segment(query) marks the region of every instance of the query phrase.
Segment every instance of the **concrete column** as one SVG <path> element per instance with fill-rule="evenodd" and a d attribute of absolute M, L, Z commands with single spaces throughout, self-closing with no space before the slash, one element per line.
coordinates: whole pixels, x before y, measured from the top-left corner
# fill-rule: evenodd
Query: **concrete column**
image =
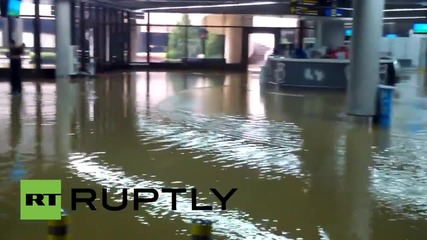
<path fill-rule="evenodd" d="M 138 47 L 140 43 L 141 40 L 140 35 L 141 37 L 140 31 L 141 33 L 141 26 L 140 26 L 135 25 L 131 26 L 131 43 L 130 52 L 131 62 L 135 62 L 139 61 L 137 59 Z"/>
<path fill-rule="evenodd" d="M 241 63 L 242 59 L 242 44 L 243 32 L 241 28 L 236 28 L 224 27 L 223 29 L 213 27 L 208 29 L 209 33 L 224 34 L 225 36 L 224 57 L 227 63 Z M 203 24 L 212 26 L 216 25 L 233 26 L 252 26 L 252 16 L 232 15 L 209 15 L 203 18 Z"/>
<path fill-rule="evenodd" d="M 23 19 L 17 18 L 13 18 L 14 24 L 13 32 L 12 34 L 13 38 L 18 45 L 22 44 L 23 42 L 23 32 L 24 28 Z"/>
<path fill-rule="evenodd" d="M 71 4 L 70 0 L 55 0 L 56 14 L 56 22 L 55 20 L 56 28 L 56 74 L 57 78 L 61 78 L 68 77 L 71 72 L 70 62 L 71 58 L 71 48 L 70 50 L 71 42 Z"/>
<path fill-rule="evenodd" d="M 8 26 L 8 20 L 5 18 L 0 18 L 0 21 L 3 21 L 2 37 L 2 41 L 3 45 L 1 46 L 7 47 L 9 44 Z"/>
<path fill-rule="evenodd" d="M 242 50 L 241 45 L 242 47 L 242 35 L 243 33 L 241 28 L 225 28 L 225 51 L 224 56 L 228 64 L 229 63 L 239 63 L 241 62 Z M 226 15 L 225 20 L 225 26 L 241 26 L 243 20 L 241 15 Z"/>
<path fill-rule="evenodd" d="M 375 114 L 375 105 L 377 87 L 379 83 L 379 70 L 380 48 L 380 41 L 382 36 L 383 14 L 385 0 L 359 0 L 353 2 L 353 24 L 351 48 L 351 63 L 350 65 L 351 73 L 347 91 L 348 100 L 347 105 L 347 114 L 357 116 L 364 116 L 369 117 Z"/>

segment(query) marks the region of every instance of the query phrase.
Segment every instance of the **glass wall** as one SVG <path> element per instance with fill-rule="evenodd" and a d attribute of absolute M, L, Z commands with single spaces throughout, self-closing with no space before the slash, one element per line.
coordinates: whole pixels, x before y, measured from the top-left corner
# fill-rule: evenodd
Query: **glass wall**
<path fill-rule="evenodd" d="M 292 38 L 292 32 L 296 30 L 298 23 L 297 18 L 291 18 L 239 15 L 213 14 L 193 14 L 171 13 L 159 13 L 155 12 L 136 15 L 131 18 L 131 62 L 138 63 L 174 63 L 191 62 L 203 59 L 213 60 L 225 63 L 240 64 L 242 61 L 242 51 L 241 47 L 245 37 L 243 29 L 248 28 L 261 26 L 265 28 L 280 28 L 287 29 L 287 38 Z M 262 46 L 264 39 L 257 39 L 257 44 Z"/>
<path fill-rule="evenodd" d="M 35 38 L 34 33 L 34 20 L 35 6 L 32 0 L 26 0 L 22 2 L 20 12 L 21 16 L 20 19 L 10 19 L 7 24 L 9 27 L 9 24 L 13 24 L 16 30 L 11 37 L 18 43 L 24 43 L 26 47 L 25 54 L 22 59 L 22 68 L 35 68 L 34 61 L 34 42 Z M 7 31 L 4 32 L 7 34 Z"/>
<path fill-rule="evenodd" d="M 0 67 L 3 68 L 7 68 L 9 65 L 9 61 L 6 54 L 7 54 L 8 38 L 7 28 L 8 22 L 6 18 L 0 18 L 0 62 Z"/>
<path fill-rule="evenodd" d="M 145 25 L 131 25 L 131 47 L 130 45 L 131 51 L 131 62 L 135 62 L 144 63 L 148 62 L 148 51 L 147 49 L 149 48 L 148 41 L 148 27 Z M 151 53 L 154 59 L 156 57 L 154 56 L 160 52 L 162 58 L 164 58 L 164 56 L 162 56 L 165 51 L 164 47 L 159 49 L 154 49 Z"/>
<path fill-rule="evenodd" d="M 188 63 L 205 60 L 222 64 L 241 64 L 243 60 L 242 46 L 245 39 L 245 29 L 254 27 L 282 29 L 281 43 L 286 43 L 292 40 L 298 22 L 296 18 L 240 15 L 164 13 L 156 12 L 137 14 L 109 7 L 99 2 L 76 0 L 72 2 L 71 22 L 72 26 L 72 43 L 77 49 L 80 66 L 80 71 L 86 71 L 89 63 L 96 63 L 98 67 L 121 66 L 131 63 Z M 0 67 L 8 67 L 9 61 L 6 56 L 9 37 L 25 44 L 27 49 L 23 64 L 23 68 L 50 69 L 55 68 L 56 58 L 55 40 L 56 36 L 54 0 L 22 0 L 20 18 L 10 20 L 0 17 Z M 257 39 L 255 44 L 262 49 L 264 39 Z M 8 28 L 12 23 L 15 35 L 9 36 Z"/>
<path fill-rule="evenodd" d="M 130 32 L 131 32 L 128 12 L 109 7 L 97 2 L 85 1 L 78 0 L 74 2 L 74 11 L 73 16 L 74 20 L 73 33 L 73 43 L 78 49 L 81 71 L 87 71 L 89 63 L 96 63 L 98 69 L 111 66 L 121 66 L 130 62 L 129 58 Z"/>
<path fill-rule="evenodd" d="M 28 69 L 37 68 L 35 60 L 36 56 L 36 47 L 41 47 L 40 57 L 42 62 L 42 67 L 47 68 L 54 68 L 55 46 L 55 30 L 53 0 L 41 0 L 38 6 L 38 15 L 39 21 L 36 20 L 36 4 L 34 4 L 34 0 L 22 0 L 19 18 L 0 18 L 0 67 L 5 68 L 9 66 L 9 60 L 6 56 L 8 49 L 9 38 L 15 40 L 18 44 L 22 43 L 25 44 L 26 50 L 23 58 L 22 67 Z M 40 30 L 40 35 L 36 34 L 36 27 Z M 37 46 L 36 46 L 37 42 L 41 43 Z M 35 40 L 39 37 L 39 41 Z"/>
<path fill-rule="evenodd" d="M 40 18 L 40 45 L 41 51 L 40 55 L 41 63 L 41 68 L 55 68 L 56 56 L 56 49 L 55 51 L 56 44 L 55 40 L 56 36 L 54 9 L 54 0 L 44 0 L 45 4 L 39 4 Z"/>
<path fill-rule="evenodd" d="M 84 56 L 82 56 L 82 65 L 92 62 L 96 62 L 98 66 L 121 66 L 129 63 L 130 59 L 128 54 L 129 48 L 130 31 L 129 14 L 128 12 L 103 6 L 97 3 L 88 2 L 79 3 L 84 10 L 83 20 L 79 27 L 85 29 L 79 33 L 84 35 L 83 41 L 81 41 L 79 45 L 80 49 L 84 49 Z M 81 69 L 85 69 L 84 65 Z"/>
<path fill-rule="evenodd" d="M 91 61 L 95 61 L 101 65 L 115 65 L 129 63 L 130 28 L 129 17 L 127 12 L 86 1 L 74 0 L 72 3 L 71 23 L 72 21 L 72 44 L 78 48 L 81 70 L 85 70 L 85 66 Z M 54 0 L 22 0 L 20 18 L 0 18 L 0 68 L 7 68 L 9 64 L 9 60 L 6 55 L 8 51 L 8 43 L 10 38 L 19 43 L 24 43 L 26 47 L 26 53 L 23 57 L 23 68 L 50 69 L 54 69 L 56 61 L 56 42 L 55 13 Z"/>

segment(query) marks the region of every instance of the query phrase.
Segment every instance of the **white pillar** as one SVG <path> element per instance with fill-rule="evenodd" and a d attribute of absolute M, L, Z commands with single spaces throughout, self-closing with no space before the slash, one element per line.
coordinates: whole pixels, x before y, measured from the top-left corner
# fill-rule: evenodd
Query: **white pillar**
<path fill-rule="evenodd" d="M 3 22 L 2 35 L 2 43 L 3 45 L 1 46 L 8 47 L 9 45 L 9 38 L 8 31 L 9 25 L 8 27 L 8 22 L 7 18 L 0 18 L 0 22 L 1 21 Z"/>
<path fill-rule="evenodd" d="M 243 32 L 241 28 L 231 28 L 227 27 L 229 28 L 225 28 L 225 52 L 224 56 L 228 64 L 229 63 L 239 63 L 241 62 L 242 52 L 241 46 L 242 42 Z M 242 24 L 242 16 L 240 15 L 227 15 L 225 19 L 225 26 L 241 26 Z"/>
<path fill-rule="evenodd" d="M 134 25 L 132 26 L 131 27 L 131 45 L 130 50 L 131 62 L 138 62 L 137 54 L 138 52 L 138 48 L 141 41 L 141 30 L 143 27 L 138 25 Z M 144 34 L 145 32 L 147 35 L 145 36 L 148 36 L 148 33 L 147 34 L 145 30 Z M 144 25 L 144 29 L 146 28 Z M 145 38 L 148 39 L 147 37 Z M 145 45 L 145 42 L 144 43 Z"/>
<path fill-rule="evenodd" d="M 18 45 L 22 44 L 23 42 L 23 30 L 24 28 L 23 19 L 17 18 L 13 18 L 14 23 L 13 34 L 12 33 L 13 38 Z"/>
<path fill-rule="evenodd" d="M 68 77 L 71 72 L 70 62 L 71 58 L 71 22 L 71 4 L 70 0 L 56 0 L 55 3 L 56 11 L 55 9 L 56 17 L 56 22 L 55 20 L 56 28 L 56 74 L 57 78 L 61 78 Z"/>
<path fill-rule="evenodd" d="M 355 0 L 353 3 L 353 25 L 351 47 L 351 75 L 347 91 L 348 100 L 347 107 L 347 112 L 349 115 L 369 117 L 375 115 L 375 102 L 377 87 L 379 83 L 379 70 L 380 48 L 380 41 L 382 36 L 383 14 L 385 0 Z"/>

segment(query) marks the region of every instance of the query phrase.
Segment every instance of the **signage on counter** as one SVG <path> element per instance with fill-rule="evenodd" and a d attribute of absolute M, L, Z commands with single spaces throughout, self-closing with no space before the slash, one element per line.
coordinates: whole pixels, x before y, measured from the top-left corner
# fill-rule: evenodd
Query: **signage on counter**
<path fill-rule="evenodd" d="M 325 75 L 322 71 L 318 70 L 309 69 L 305 69 L 304 74 L 304 78 L 307 80 L 321 82 L 324 80 L 325 76 Z"/>
<path fill-rule="evenodd" d="M 276 83 L 280 83 L 284 82 L 284 80 L 286 76 L 285 63 L 280 62 L 279 64 L 278 62 L 274 71 L 274 75 L 275 81 Z"/>

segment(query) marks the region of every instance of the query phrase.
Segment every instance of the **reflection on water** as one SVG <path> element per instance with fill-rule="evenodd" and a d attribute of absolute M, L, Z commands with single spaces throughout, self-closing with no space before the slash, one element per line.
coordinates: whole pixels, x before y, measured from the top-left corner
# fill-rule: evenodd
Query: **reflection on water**
<path fill-rule="evenodd" d="M 191 196 L 183 194 L 178 197 L 178 211 L 170 211 L 171 196 L 160 194 L 158 202 L 143 205 L 139 212 L 129 209 L 113 213 L 101 209 L 95 212 L 82 208 L 72 214 L 72 236 L 76 239 L 188 239 L 188 229 L 192 218 L 214 219 L 215 239 L 422 239 L 426 234 L 427 199 L 425 195 L 427 184 L 427 153 L 423 146 L 427 138 L 425 128 L 424 96 L 412 98 L 415 78 L 399 85 L 400 98 L 396 100 L 393 127 L 389 130 L 352 126 L 342 121 L 344 95 L 336 92 L 288 91 L 261 88 L 256 77 L 236 74 L 229 75 L 181 72 L 165 73 L 144 73 L 114 74 L 94 80 L 60 81 L 56 83 L 26 83 L 23 97 L 7 97 L 8 84 L 0 84 L 0 119 L 0 230 L 7 239 L 41 239 L 45 237 L 45 222 L 22 222 L 18 220 L 19 206 L 19 179 L 63 179 L 64 208 L 69 206 L 69 189 L 78 187 L 109 188 L 111 201 L 120 201 L 119 188 L 131 188 L 196 187 L 200 193 L 198 201 L 205 204 L 219 204 L 214 196 L 208 193 L 213 186 L 223 193 L 234 187 L 240 188 L 227 204 L 229 210 L 222 212 L 217 210 L 202 212 L 190 210 Z"/>

